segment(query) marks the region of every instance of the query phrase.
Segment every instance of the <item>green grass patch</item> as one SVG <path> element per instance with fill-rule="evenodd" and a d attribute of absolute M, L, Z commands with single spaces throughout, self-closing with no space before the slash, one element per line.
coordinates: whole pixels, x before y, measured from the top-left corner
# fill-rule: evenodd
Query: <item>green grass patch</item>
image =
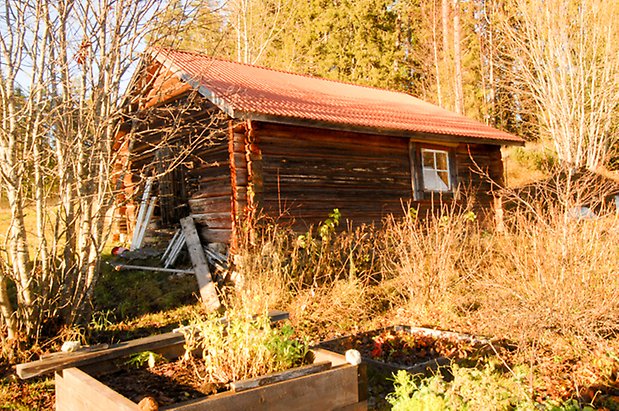
<path fill-rule="evenodd" d="M 101 320 L 111 321 L 115 322 L 141 316 L 150 313 L 173 309 L 181 306 L 196 303 L 199 290 L 195 276 L 191 275 L 183 275 L 179 276 L 174 274 L 150 271 L 124 270 L 115 272 L 109 264 L 102 264 L 103 271 L 95 288 L 93 299 L 94 303 L 94 312 L 107 313 L 106 319 L 100 315 L 94 318 L 95 323 Z M 158 262 L 152 261 L 141 264 L 156 266 Z"/>
<path fill-rule="evenodd" d="M 179 325 L 188 323 L 198 313 L 206 314 L 202 305 L 199 301 L 193 304 L 181 306 L 171 309 L 150 313 L 130 319 L 116 320 L 113 317 L 113 313 L 109 311 L 101 311 L 93 313 L 93 318 L 87 330 L 87 339 L 90 344 L 100 343 L 110 343 L 110 344 L 167 332 L 179 327 Z"/>

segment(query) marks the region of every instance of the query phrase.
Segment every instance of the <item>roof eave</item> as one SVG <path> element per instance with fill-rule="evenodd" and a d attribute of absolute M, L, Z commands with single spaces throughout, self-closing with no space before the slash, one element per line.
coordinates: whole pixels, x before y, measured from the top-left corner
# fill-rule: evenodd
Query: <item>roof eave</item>
<path fill-rule="evenodd" d="M 480 137 L 461 135 L 432 133 L 408 130 L 390 129 L 330 122 L 292 117 L 287 117 L 268 115 L 259 113 L 235 111 L 234 115 L 227 113 L 232 117 L 236 119 L 260 121 L 264 122 L 287 125 L 320 128 L 341 131 L 346 131 L 378 135 L 383 135 L 406 138 L 417 138 L 434 142 L 479 144 L 525 146 L 525 140 L 519 141 L 515 140 Z"/>
<path fill-rule="evenodd" d="M 181 74 L 180 78 L 189 84 L 203 96 L 224 112 L 226 114 L 232 118 L 238 118 L 235 109 L 223 99 L 206 87 L 202 85 L 197 81 L 189 76 L 185 74 Z"/>

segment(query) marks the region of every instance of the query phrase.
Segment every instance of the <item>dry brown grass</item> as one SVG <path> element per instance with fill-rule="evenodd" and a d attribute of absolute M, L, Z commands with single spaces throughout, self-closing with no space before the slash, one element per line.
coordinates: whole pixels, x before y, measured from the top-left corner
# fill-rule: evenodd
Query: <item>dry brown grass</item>
<path fill-rule="evenodd" d="M 483 303 L 488 311 L 487 315 L 495 320 L 495 328 L 503 334 L 510 335 L 516 330 L 526 333 L 539 333 L 548 329 L 562 335 L 575 335 L 585 338 L 606 337 L 619 330 L 619 278 L 616 265 L 619 260 L 618 235 L 615 219 L 605 220 L 573 221 L 563 224 L 561 217 L 550 216 L 546 223 L 534 222 L 520 217 L 515 226 L 503 235 L 494 236 L 492 243 L 492 254 L 476 277 L 474 287 L 483 293 Z"/>
<path fill-rule="evenodd" d="M 240 282 L 232 302 L 241 305 L 254 312 L 260 312 L 266 309 L 285 307 L 290 312 L 297 325 L 303 325 L 307 333 L 315 336 L 324 335 L 326 329 L 336 334 L 349 332 L 368 320 L 374 310 L 371 291 L 379 282 L 379 270 L 374 248 L 375 233 L 372 227 L 365 227 L 354 230 L 347 230 L 338 234 L 333 232 L 322 236 L 311 229 L 306 233 L 300 235 L 288 229 L 268 224 L 259 229 L 259 235 L 246 238 L 236 259 L 235 276 Z"/>
<path fill-rule="evenodd" d="M 599 219 L 577 220 L 565 217 L 570 205 L 536 204 L 509 214 L 505 232 L 494 232 L 479 225 L 474 215 L 467 211 L 438 213 L 435 218 L 420 220 L 412 214 L 401 220 L 386 220 L 382 229 L 365 228 L 345 231 L 324 240 L 310 232 L 301 237 L 287 230 L 270 228 L 253 244 L 243 248 L 240 270 L 245 279 L 241 300 L 261 308 L 278 306 L 289 310 L 296 325 L 315 337 L 351 332 L 385 323 L 407 323 L 413 325 L 428 325 L 513 341 L 519 349 L 505 361 L 530 365 L 531 373 L 527 387 L 532 396 L 567 397 L 613 376 L 611 369 L 619 369 L 617 334 L 619 330 L 619 221 L 613 213 Z M 606 354 L 604 365 L 596 365 L 601 353 Z"/>
<path fill-rule="evenodd" d="M 509 147 L 502 150 L 505 164 L 506 177 L 506 184 L 511 187 L 516 187 L 528 184 L 548 177 L 549 173 L 547 167 L 554 157 L 553 150 L 539 143 L 531 142 L 527 142 L 526 147 Z"/>
<path fill-rule="evenodd" d="M 421 219 L 410 213 L 403 220 L 388 219 L 384 225 L 382 247 L 380 258 L 391 288 L 399 290 L 402 295 L 403 306 L 409 317 L 407 322 L 433 324 L 443 327 L 453 327 L 454 318 L 468 290 L 468 282 L 487 252 L 480 248 L 477 239 L 481 232 L 476 216 L 470 211 L 449 209 L 445 208 L 430 218 Z M 469 258 L 474 254 L 477 258 Z"/>

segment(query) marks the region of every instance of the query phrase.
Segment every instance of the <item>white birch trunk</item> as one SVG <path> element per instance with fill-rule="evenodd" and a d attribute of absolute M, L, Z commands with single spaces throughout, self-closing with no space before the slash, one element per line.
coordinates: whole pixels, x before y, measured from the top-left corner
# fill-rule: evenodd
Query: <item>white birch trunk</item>
<path fill-rule="evenodd" d="M 464 114 L 464 107 L 463 84 L 462 73 L 461 38 L 460 9 L 459 0 L 453 0 L 453 38 L 454 60 L 454 103 L 455 111 L 460 114 Z"/>
<path fill-rule="evenodd" d="M 437 28 L 437 17 L 436 0 L 433 0 L 432 17 L 432 29 L 433 51 L 433 56 L 437 91 L 438 105 L 443 108 L 443 100 L 441 86 L 441 76 L 439 64 L 439 60 Z"/>
<path fill-rule="evenodd" d="M 98 276 L 99 258 L 109 230 L 104 224 L 105 215 L 112 205 L 113 196 L 109 179 L 113 160 L 112 143 L 118 116 L 120 88 L 143 40 L 152 33 L 145 30 L 146 24 L 160 12 L 161 3 L 156 0 L 132 0 L 81 2 L 71 1 L 20 0 L 4 3 L 0 9 L 0 122 L 0 189 L 8 199 L 12 220 L 6 246 L 6 260 L 0 254 L 0 318 L 8 331 L 3 340 L 23 334 L 36 341 L 43 315 L 60 315 L 68 323 L 80 318 Z M 36 231 L 28 238 L 24 216 L 25 210 L 36 213 Z M 10 280 L 16 287 L 17 306 L 11 306 L 7 284 Z M 34 205 L 33 210 L 25 208 L 30 200 Z M 49 204 L 51 197 L 58 204 Z"/>
<path fill-rule="evenodd" d="M 617 125 L 615 111 L 619 104 L 619 50 L 617 41 L 619 30 L 616 18 L 619 6 L 616 2 L 607 2 L 600 0 L 567 1 L 563 0 L 529 0 L 513 3 L 521 26 L 516 29 L 509 26 L 504 27 L 509 39 L 511 55 L 518 65 L 513 72 L 516 80 L 527 87 L 532 99 L 536 104 L 536 112 L 541 124 L 540 134 L 551 141 L 562 164 L 571 169 L 586 168 L 594 170 L 607 159 L 610 146 L 617 141 L 617 135 L 612 132 Z"/>

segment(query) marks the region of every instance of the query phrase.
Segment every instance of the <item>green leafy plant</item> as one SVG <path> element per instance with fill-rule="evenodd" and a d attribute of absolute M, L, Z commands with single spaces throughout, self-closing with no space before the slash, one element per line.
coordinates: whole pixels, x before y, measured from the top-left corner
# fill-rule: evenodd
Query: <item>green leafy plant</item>
<path fill-rule="evenodd" d="M 335 230 L 339 225 L 341 217 L 341 213 L 338 208 L 334 208 L 332 212 L 329 214 L 329 218 L 322 222 L 318 228 L 319 236 L 324 240 L 330 238 L 330 236 L 334 234 Z"/>
<path fill-rule="evenodd" d="M 524 379 L 526 373 L 524 368 L 516 369 L 508 373 L 501 372 L 492 361 L 475 368 L 460 367 L 454 363 L 451 367 L 452 379 L 447 380 L 439 373 L 427 378 L 412 375 L 404 371 L 400 371 L 394 375 L 394 391 L 387 396 L 387 400 L 392 406 L 394 411 L 451 410 L 514 410 L 573 411 L 593 411 L 591 407 L 586 405 L 582 406 L 576 399 L 569 399 L 563 402 L 555 401 L 549 401 L 542 403 L 535 403 L 525 390 Z"/>
<path fill-rule="evenodd" d="M 479 368 L 464 368 L 454 364 L 450 369 L 454 380 L 446 381 L 440 373 L 428 378 L 420 379 L 400 370 L 394 377 L 394 385 L 395 391 L 387 397 L 394 411 L 415 410 L 534 410 L 535 406 L 533 402 L 525 392 L 520 382 L 521 375 L 517 373 L 505 375 L 497 370 L 493 364 L 489 363 Z"/>
<path fill-rule="evenodd" d="M 124 364 L 137 368 L 141 368 L 147 365 L 150 367 L 165 360 L 164 357 L 159 354 L 155 353 L 151 351 L 145 351 L 133 354 L 129 358 Z"/>
<path fill-rule="evenodd" d="M 285 325 L 279 328 L 272 326 L 268 314 L 253 317 L 243 310 L 229 310 L 225 322 L 213 315 L 205 318 L 195 318 L 183 331 L 186 341 L 186 360 L 192 359 L 204 366 L 196 368 L 200 378 L 211 383 L 227 383 L 280 371 L 304 364 L 309 360 L 309 350 L 307 341 L 298 341 L 293 338 L 294 331 L 290 325 Z M 199 352 L 202 358 L 195 358 L 191 353 Z"/>
<path fill-rule="evenodd" d="M 90 323 L 90 328 L 96 331 L 102 331 L 106 329 L 114 324 L 114 312 L 111 310 L 103 310 L 101 311 L 95 311 L 92 316 Z"/>

